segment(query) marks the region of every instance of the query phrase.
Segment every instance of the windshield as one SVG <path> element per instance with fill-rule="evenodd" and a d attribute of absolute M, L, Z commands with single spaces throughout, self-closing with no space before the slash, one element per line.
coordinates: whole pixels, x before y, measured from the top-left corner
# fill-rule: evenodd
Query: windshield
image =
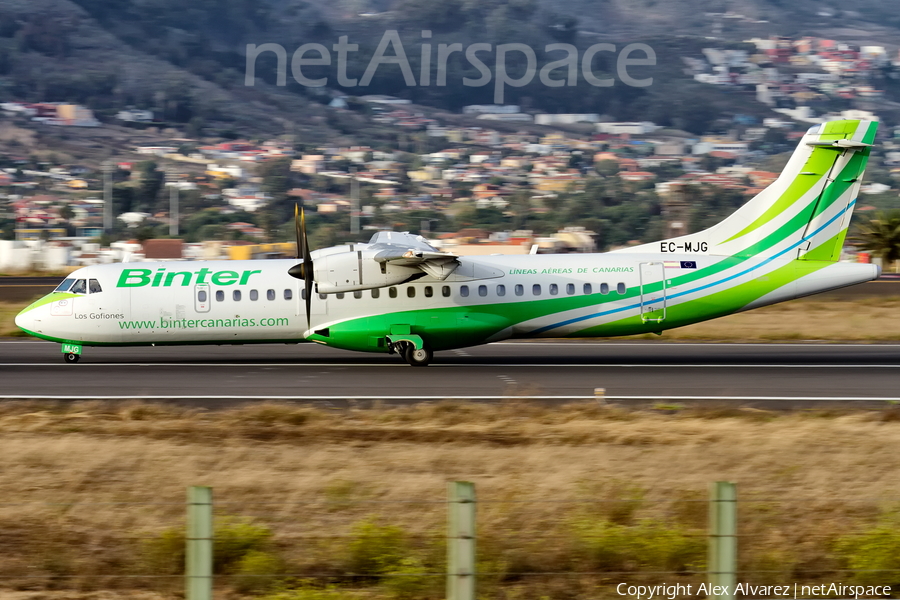
<path fill-rule="evenodd" d="M 65 292 L 69 290 L 72 285 L 76 280 L 73 278 L 67 278 L 58 285 L 54 292 Z"/>

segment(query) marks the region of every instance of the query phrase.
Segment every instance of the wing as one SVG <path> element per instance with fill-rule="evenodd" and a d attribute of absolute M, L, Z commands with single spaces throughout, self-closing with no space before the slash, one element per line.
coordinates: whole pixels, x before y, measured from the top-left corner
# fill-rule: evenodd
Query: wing
<path fill-rule="evenodd" d="M 444 280 L 459 266 L 458 256 L 452 253 L 442 252 L 430 245 L 425 238 L 407 233 L 381 232 L 374 235 L 370 243 L 369 250 L 375 252 L 373 258 L 377 263 L 417 268 L 437 279 Z"/>

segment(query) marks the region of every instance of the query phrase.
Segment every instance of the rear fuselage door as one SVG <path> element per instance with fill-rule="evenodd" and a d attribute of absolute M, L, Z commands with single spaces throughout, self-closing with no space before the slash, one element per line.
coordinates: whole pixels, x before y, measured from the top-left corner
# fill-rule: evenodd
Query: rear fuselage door
<path fill-rule="evenodd" d="M 641 293 L 641 318 L 643 322 L 654 322 L 658 323 L 664 321 L 666 316 L 666 284 L 663 262 L 650 262 L 648 263 L 640 263 Z"/>

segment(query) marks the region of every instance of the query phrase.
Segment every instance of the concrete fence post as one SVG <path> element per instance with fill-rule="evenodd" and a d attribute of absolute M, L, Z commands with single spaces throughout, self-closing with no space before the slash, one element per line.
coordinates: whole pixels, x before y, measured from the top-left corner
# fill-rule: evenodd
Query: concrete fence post
<path fill-rule="evenodd" d="M 186 545 L 186 577 L 185 584 L 186 600 L 212 600 L 213 574 L 213 518 L 212 487 L 193 486 L 188 488 L 187 530 Z"/>
<path fill-rule="evenodd" d="M 719 586 L 719 590 L 727 589 L 727 593 L 717 594 L 711 593 L 710 597 L 719 600 L 734 600 L 735 594 L 737 563 L 737 509 L 736 484 L 729 482 L 713 482 L 710 491 L 708 569 L 709 583 L 711 587 Z"/>
<path fill-rule="evenodd" d="M 475 558 L 476 536 L 476 504 L 475 485 L 470 482 L 448 482 L 448 511 L 447 600 L 475 600 L 476 562 Z"/>

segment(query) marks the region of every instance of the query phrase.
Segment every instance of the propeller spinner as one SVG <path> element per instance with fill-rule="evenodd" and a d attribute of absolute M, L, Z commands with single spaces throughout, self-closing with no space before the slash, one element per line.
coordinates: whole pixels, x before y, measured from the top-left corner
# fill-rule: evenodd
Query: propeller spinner
<path fill-rule="evenodd" d="M 297 241 L 297 256 L 302 262 L 291 267 L 288 272 L 294 278 L 305 280 L 304 290 L 305 304 L 308 327 L 311 325 L 311 309 L 312 289 L 314 281 L 314 269 L 308 242 L 308 237 L 306 228 L 304 211 L 295 204 L 295 226 Z"/>

